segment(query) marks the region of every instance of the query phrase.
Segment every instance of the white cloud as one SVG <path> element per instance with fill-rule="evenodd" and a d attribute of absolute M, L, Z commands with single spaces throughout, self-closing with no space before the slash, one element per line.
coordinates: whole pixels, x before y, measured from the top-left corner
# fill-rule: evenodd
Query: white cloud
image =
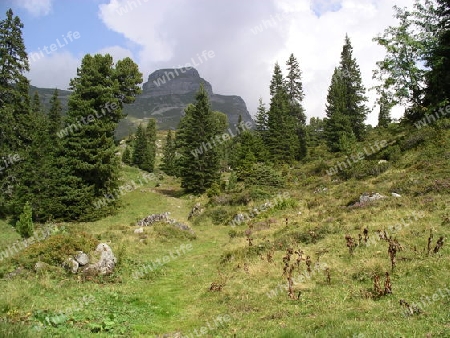
<path fill-rule="evenodd" d="M 77 75 L 77 67 L 79 67 L 81 62 L 80 59 L 75 57 L 67 51 L 62 52 L 55 52 L 31 63 L 30 64 L 30 70 L 28 77 L 33 86 L 48 88 L 50 82 L 52 88 L 55 87 L 59 89 L 67 89 L 69 85 L 69 81 Z"/>
<path fill-rule="evenodd" d="M 228 1 L 184 0 L 150 1 L 146 0 L 112 0 L 107 4 L 99 5 L 99 16 L 108 28 L 121 34 L 141 48 L 137 61 L 145 78 L 153 71 L 159 68 L 183 65 L 203 50 L 214 51 L 215 57 L 197 67 L 202 77 L 211 82 L 215 93 L 240 95 L 244 98 L 251 114 L 255 113 L 259 97 L 269 104 L 269 86 L 274 64 L 277 60 L 283 68 L 291 52 L 298 58 L 301 66 L 306 97 L 304 103 L 308 117 L 317 116 L 323 117 L 327 92 L 334 66 L 338 65 L 345 34 L 351 38 L 355 56 L 361 69 L 364 84 L 367 89 L 373 86 L 372 71 L 375 67 L 375 62 L 382 59 L 384 50 L 371 40 L 394 22 L 392 6 L 411 6 L 411 0 L 268 0 Z M 370 114 L 368 122 L 375 125 L 377 120 L 377 111 Z M 371 100 L 368 108 L 373 108 L 375 94 L 372 90 L 368 94 Z"/>
<path fill-rule="evenodd" d="M 36 16 L 45 16 L 49 14 L 51 10 L 52 6 L 52 0 L 15 0 L 15 4 L 20 7 L 26 9 L 31 15 Z"/>
<path fill-rule="evenodd" d="M 97 52 L 99 54 L 105 55 L 106 54 L 110 54 L 115 62 L 118 60 L 128 57 L 133 58 L 133 55 L 131 51 L 120 46 L 111 46 L 102 49 Z"/>

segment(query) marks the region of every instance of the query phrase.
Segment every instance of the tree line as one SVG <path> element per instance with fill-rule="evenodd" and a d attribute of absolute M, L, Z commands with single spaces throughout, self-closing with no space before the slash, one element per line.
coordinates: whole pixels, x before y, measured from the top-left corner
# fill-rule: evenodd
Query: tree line
<path fill-rule="evenodd" d="M 38 94 L 29 95 L 29 81 L 24 74 L 29 71 L 29 63 L 22 35 L 23 23 L 9 10 L 0 22 L 0 151 L 2 168 L 0 172 L 0 216 L 18 219 L 25 206 L 31 207 L 34 220 L 94 220 L 109 214 L 118 207 L 117 200 L 100 209 L 94 207 L 94 202 L 118 188 L 121 162 L 152 173 L 156 166 L 156 120 L 149 120 L 146 126 L 140 125 L 125 147 L 121 158 L 117 156 L 114 132 L 120 119 L 124 118 L 123 106 L 133 102 L 141 91 L 142 75 L 133 60 L 126 58 L 115 62 L 110 55 L 86 55 L 71 82 L 67 114 L 63 116 L 56 89 L 52 98 L 50 111 L 44 111 Z M 199 194 L 219 188 L 221 172 L 232 169 L 229 183 L 248 180 L 276 186 L 281 183 L 274 171 L 284 165 L 307 162 L 313 149 L 321 144 L 330 152 L 345 151 L 366 138 L 368 127 L 365 123 L 368 112 L 366 92 L 350 38 L 346 35 L 338 64 L 333 72 L 328 90 L 324 118 L 312 117 L 308 123 L 303 105 L 304 95 L 300 63 L 292 53 L 285 64 L 285 70 L 276 62 L 270 84 L 270 101 L 268 106 L 260 99 L 253 129 L 244 128 L 241 119 L 232 131 L 224 114 L 211 109 L 207 92 L 201 85 L 192 104 L 188 105 L 176 131 L 169 130 L 163 146 L 163 154 L 160 169 L 168 175 L 180 177 L 182 188 L 189 193 Z M 374 88 L 378 94 L 379 117 L 377 128 L 388 128 L 392 122 L 389 111 L 396 103 L 406 106 L 402 124 L 410 125 L 448 104 L 450 83 L 449 27 L 450 5 L 444 0 L 417 0 L 412 10 L 394 7 L 398 25 L 390 27 L 373 40 L 386 49 L 386 57 L 378 63 L 374 75 L 380 84 Z M 66 134 L 60 131 L 78 122 L 79 127 Z M 99 116 L 106 106 L 114 108 Z"/>

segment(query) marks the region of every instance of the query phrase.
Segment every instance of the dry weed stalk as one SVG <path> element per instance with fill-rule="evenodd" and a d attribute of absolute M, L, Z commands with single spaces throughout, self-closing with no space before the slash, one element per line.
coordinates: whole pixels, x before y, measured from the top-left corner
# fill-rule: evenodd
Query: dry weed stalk
<path fill-rule="evenodd" d="M 347 248 L 348 246 L 350 255 L 353 255 L 353 252 L 356 246 L 356 243 L 353 237 L 351 237 L 348 233 L 345 237 Z"/>

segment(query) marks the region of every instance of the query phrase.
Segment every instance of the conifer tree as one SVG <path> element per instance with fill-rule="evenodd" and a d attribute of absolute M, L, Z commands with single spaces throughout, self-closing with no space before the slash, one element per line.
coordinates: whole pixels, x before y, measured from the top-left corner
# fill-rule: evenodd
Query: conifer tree
<path fill-rule="evenodd" d="M 129 58 L 121 59 L 114 65 L 112 57 L 108 54 L 104 55 L 97 54 L 93 56 L 88 54 L 83 58 L 81 66 L 77 71 L 77 76 L 70 81 L 70 87 L 73 91 L 69 99 L 69 109 L 65 121 L 67 126 L 72 126 L 72 132 L 62 139 L 62 153 L 58 164 L 61 171 L 61 183 L 65 188 L 65 192 L 61 192 L 59 199 L 65 206 L 65 219 L 91 220 L 103 216 L 113 210 L 116 201 L 103 208 L 95 209 L 94 202 L 105 195 L 115 192 L 118 188 L 119 160 L 115 153 L 114 132 L 120 119 L 124 117 L 122 110 L 124 104 L 133 102 L 141 90 L 138 85 L 142 82 L 142 75 L 139 71 L 137 65 Z"/>
<path fill-rule="evenodd" d="M 186 114 L 180 122 L 177 134 L 177 144 L 180 145 L 180 158 L 179 162 L 180 167 L 181 185 L 186 191 L 196 194 L 203 193 L 220 179 L 220 159 L 217 145 L 215 142 L 215 137 L 219 128 L 217 125 L 217 117 L 215 118 L 210 106 L 208 95 L 202 84 L 195 98 L 195 104 L 187 107 Z"/>
<path fill-rule="evenodd" d="M 146 133 L 144 128 L 141 123 L 137 129 L 135 136 L 133 153 L 132 160 L 132 164 L 145 171 L 152 172 L 153 168 L 151 158 L 151 151 Z"/>
<path fill-rule="evenodd" d="M 256 122 L 256 131 L 261 134 L 262 134 L 267 131 L 268 125 L 267 127 L 268 120 L 267 113 L 265 105 L 262 100 L 262 98 L 260 98 L 258 108 L 257 107 L 256 119 L 255 124 Z"/>
<path fill-rule="evenodd" d="M 165 173 L 170 176 L 175 176 L 177 172 L 176 171 L 176 150 L 175 141 L 172 132 L 172 130 L 169 130 L 167 135 L 166 137 L 165 144 L 163 150 L 163 156 L 161 166 L 161 170 Z"/>
<path fill-rule="evenodd" d="M 6 13 L 6 18 L 0 21 L 0 161 L 3 163 L 11 157 L 22 159 L 26 157 L 27 148 L 31 142 L 31 132 L 33 128 L 33 122 L 30 115 L 29 82 L 24 74 L 29 71 L 29 64 L 22 35 L 23 25 L 19 17 L 15 16 L 10 8 Z M 0 170 L 0 214 L 12 212 L 10 203 L 15 199 L 16 188 L 21 179 L 17 172 L 19 163 L 14 163 L 4 170 Z"/>
<path fill-rule="evenodd" d="M 365 126 L 364 122 L 367 116 L 368 110 L 365 104 L 367 98 L 365 95 L 365 89 L 362 84 L 361 73 L 355 58 L 353 56 L 353 48 L 350 39 L 346 34 L 344 45 L 341 54 L 341 59 L 339 67 L 339 74 L 342 78 L 345 91 L 344 99 L 345 105 L 344 115 L 348 116 L 354 136 L 360 141 L 365 137 Z"/>
<path fill-rule="evenodd" d="M 272 160 L 276 162 L 284 162 L 289 163 L 293 161 L 299 149 L 298 144 L 298 139 L 296 131 L 296 119 L 291 115 L 290 110 L 289 99 L 278 62 L 275 66 L 270 88 L 270 92 L 272 96 L 269 110 L 267 114 L 267 128 L 268 126 L 266 143 Z"/>
<path fill-rule="evenodd" d="M 296 159 L 299 160 L 305 157 L 307 152 L 306 141 L 306 118 L 305 111 L 302 104 L 304 97 L 303 87 L 301 77 L 302 74 L 297 60 L 292 53 L 286 63 L 288 72 L 286 78 L 285 85 L 288 97 L 290 109 L 290 114 L 294 117 L 296 124 L 296 130 L 299 146 L 299 151 L 296 155 Z"/>
<path fill-rule="evenodd" d="M 345 81 L 339 69 L 335 68 L 334 73 L 332 77 L 331 84 L 328 90 L 326 109 L 326 114 L 327 118 L 325 120 L 324 132 L 329 149 L 334 152 L 343 150 L 340 145 L 342 144 L 342 139 L 350 139 L 354 138 L 350 117 L 346 113 L 347 104 L 346 99 L 346 88 Z"/>
<path fill-rule="evenodd" d="M 21 214 L 19 219 L 16 223 L 16 229 L 23 238 L 28 238 L 32 236 L 34 231 L 34 227 L 32 219 L 32 209 L 29 203 L 27 201 L 25 205 L 24 205 L 22 214 Z"/>
<path fill-rule="evenodd" d="M 129 146 L 126 146 L 122 155 L 122 161 L 123 163 L 128 165 L 132 165 L 132 157 L 131 153 L 130 148 Z"/>

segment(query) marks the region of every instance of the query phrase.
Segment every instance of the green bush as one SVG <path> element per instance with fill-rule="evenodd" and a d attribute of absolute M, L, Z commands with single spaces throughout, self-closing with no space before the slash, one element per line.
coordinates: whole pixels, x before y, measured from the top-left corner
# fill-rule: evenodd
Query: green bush
<path fill-rule="evenodd" d="M 283 187 L 285 183 L 282 174 L 269 165 L 261 163 L 258 163 L 253 165 L 252 169 L 244 174 L 242 174 L 240 178 L 244 181 L 247 186 L 256 186 L 260 185 L 278 187 Z"/>
<path fill-rule="evenodd" d="M 32 269 L 37 261 L 41 261 L 54 266 L 59 266 L 70 256 L 76 254 L 77 251 L 82 251 L 88 253 L 94 250 L 99 243 L 100 242 L 89 234 L 82 232 L 83 233 L 59 234 L 52 236 L 45 240 L 31 245 L 21 253 L 18 257 L 13 259 L 14 262 L 25 267 L 25 268 Z"/>
<path fill-rule="evenodd" d="M 215 208 L 207 211 L 205 212 L 207 216 L 211 218 L 213 224 L 216 225 L 222 225 L 226 223 L 231 218 L 231 214 L 229 212 L 226 208 L 218 207 L 220 208 Z"/>

